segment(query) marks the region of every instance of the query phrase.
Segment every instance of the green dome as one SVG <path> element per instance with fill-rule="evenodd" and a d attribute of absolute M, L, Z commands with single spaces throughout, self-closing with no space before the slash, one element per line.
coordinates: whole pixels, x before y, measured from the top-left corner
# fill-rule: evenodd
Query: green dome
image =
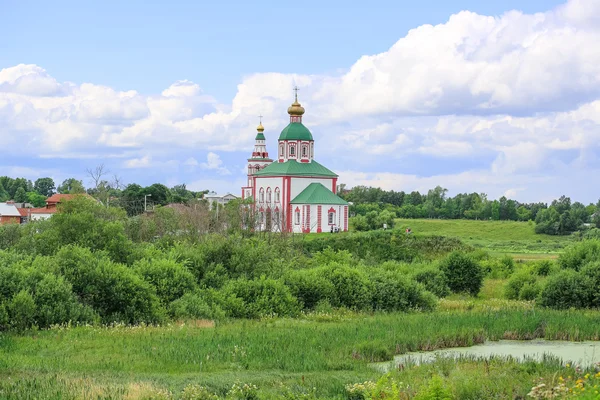
<path fill-rule="evenodd" d="M 266 140 L 264 134 L 261 132 L 259 132 L 256 136 L 255 140 Z"/>
<path fill-rule="evenodd" d="M 283 129 L 280 135 L 279 140 L 297 140 L 314 141 L 311 133 L 302 123 L 294 122 L 289 124 L 286 128 Z"/>

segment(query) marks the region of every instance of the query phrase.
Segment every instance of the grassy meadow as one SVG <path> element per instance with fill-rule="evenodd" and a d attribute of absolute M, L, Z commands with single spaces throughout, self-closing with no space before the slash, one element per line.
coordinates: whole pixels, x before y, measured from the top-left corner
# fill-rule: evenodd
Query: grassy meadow
<path fill-rule="evenodd" d="M 477 248 L 481 248 L 498 255 L 509 254 L 516 258 L 526 260 L 549 258 L 556 258 L 566 246 L 572 243 L 573 239 L 569 236 L 555 236 L 535 233 L 535 224 L 529 222 L 507 221 L 455 220 L 429 219 L 397 219 L 396 228 L 403 230 L 410 228 L 414 234 L 423 235 L 439 235 L 458 239 Z"/>
<path fill-rule="evenodd" d="M 151 215 L 133 219 L 85 201 L 39 224 L 0 230 L 8 240 L 0 243 L 0 399 L 114 399 L 249 400 L 496 399 L 525 399 L 535 386 L 536 399 L 567 397 L 547 397 L 540 379 L 569 398 L 600 382 L 600 373 L 548 357 L 543 362 L 518 362 L 510 358 L 439 360 L 422 366 L 406 365 L 384 374 L 371 363 L 392 360 L 396 354 L 478 344 L 493 339 L 600 340 L 600 240 L 537 235 L 529 223 L 451 220 L 399 220 L 395 230 L 295 236 L 256 235 L 251 232 L 203 235 L 178 229 L 145 239 L 136 234 L 143 226 L 176 227 L 174 213 L 157 211 Z M 410 227 L 415 235 L 405 235 L 401 229 Z"/>
<path fill-rule="evenodd" d="M 515 301 L 512 309 L 496 310 L 492 308 L 441 310 L 433 313 L 357 314 L 314 313 L 299 319 L 270 319 L 259 321 L 238 321 L 214 325 L 208 322 L 174 324 L 161 327 L 137 326 L 59 328 L 18 335 L 0 335 L 0 397 L 17 399 L 122 398 L 168 398 L 168 392 L 177 397 L 187 385 L 196 384 L 208 387 L 217 394 L 226 394 L 233 382 L 256 385 L 265 398 L 282 398 L 284 392 L 291 398 L 347 398 L 346 384 L 380 380 L 382 374 L 367 365 L 371 362 L 389 360 L 395 354 L 410 351 L 472 345 L 486 340 L 539 338 L 571 340 L 600 339 L 600 312 L 534 310 Z M 528 370 L 509 360 L 498 360 L 491 368 L 507 372 L 505 363 L 518 372 L 518 384 L 509 382 L 506 376 L 493 384 L 502 391 L 512 390 L 521 393 L 529 389 L 538 377 L 565 369 L 558 363 L 530 366 Z M 426 384 L 433 371 L 463 376 L 485 368 L 485 363 L 463 359 L 458 367 L 441 363 L 393 373 L 396 379 L 417 386 Z"/>

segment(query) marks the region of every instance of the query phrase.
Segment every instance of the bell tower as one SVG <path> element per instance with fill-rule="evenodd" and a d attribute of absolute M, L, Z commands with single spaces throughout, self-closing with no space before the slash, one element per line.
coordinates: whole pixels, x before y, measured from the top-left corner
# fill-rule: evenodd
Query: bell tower
<path fill-rule="evenodd" d="M 269 158 L 268 152 L 266 148 L 266 140 L 264 134 L 264 128 L 262 124 L 262 114 L 259 118 L 259 124 L 257 128 L 257 134 L 255 138 L 255 145 L 251 156 L 248 160 L 247 175 L 247 186 L 242 188 L 242 198 L 246 198 L 252 195 L 253 180 L 252 176 L 257 172 L 263 169 L 272 163 L 274 161 Z"/>

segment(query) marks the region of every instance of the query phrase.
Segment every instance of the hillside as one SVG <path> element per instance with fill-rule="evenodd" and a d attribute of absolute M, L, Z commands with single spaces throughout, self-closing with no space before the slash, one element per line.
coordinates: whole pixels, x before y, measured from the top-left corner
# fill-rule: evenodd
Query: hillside
<path fill-rule="evenodd" d="M 505 221 L 459 220 L 425 219 L 397 219 L 396 227 L 403 230 L 410 228 L 414 234 L 439 235 L 457 238 L 476 247 L 485 249 L 495 253 L 505 253 L 522 258 L 542 258 L 548 256 L 556 256 L 567 245 L 572 242 L 572 238 L 568 236 L 554 236 L 534 233 L 535 224 L 527 222 Z"/>

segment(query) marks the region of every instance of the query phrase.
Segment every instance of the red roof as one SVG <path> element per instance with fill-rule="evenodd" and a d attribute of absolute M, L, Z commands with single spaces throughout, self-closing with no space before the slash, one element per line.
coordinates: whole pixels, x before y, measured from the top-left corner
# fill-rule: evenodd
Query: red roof
<path fill-rule="evenodd" d="M 64 200 L 70 200 L 79 195 L 77 194 L 55 194 L 46 199 L 47 204 L 48 203 L 58 203 Z"/>
<path fill-rule="evenodd" d="M 27 217 L 29 214 L 29 210 L 31 210 L 31 208 L 17 208 L 18 212 L 20 213 L 21 217 Z"/>
<path fill-rule="evenodd" d="M 57 208 L 49 208 L 44 207 L 40 208 L 33 208 L 27 209 L 30 215 L 37 214 L 53 214 L 57 212 L 58 211 Z"/>

